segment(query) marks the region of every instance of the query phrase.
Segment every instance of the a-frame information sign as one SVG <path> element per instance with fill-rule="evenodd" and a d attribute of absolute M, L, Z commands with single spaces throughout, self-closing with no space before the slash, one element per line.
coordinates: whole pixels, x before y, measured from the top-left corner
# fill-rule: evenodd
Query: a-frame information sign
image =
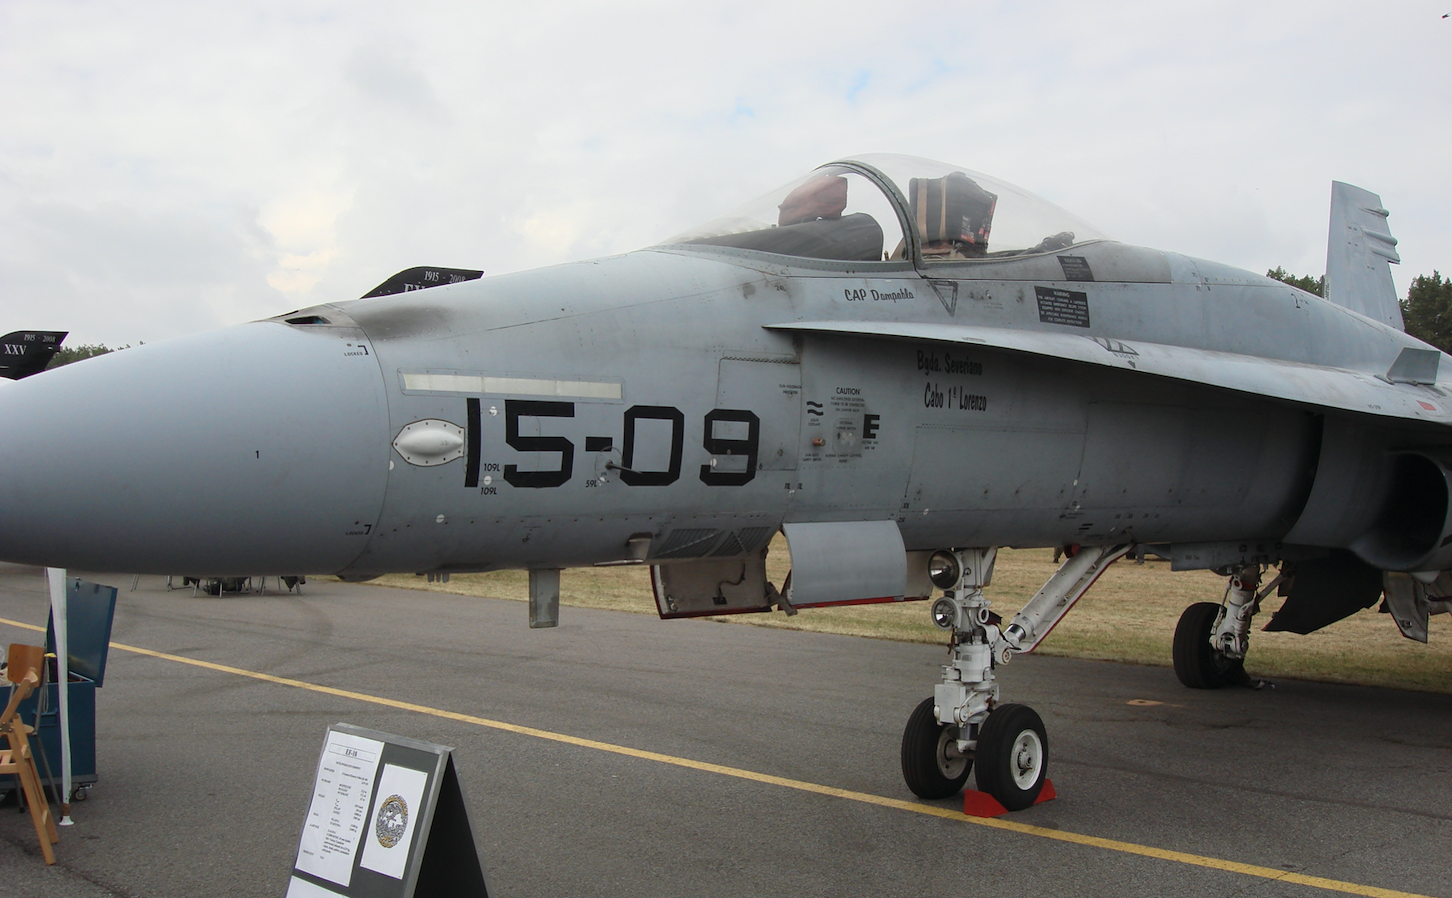
<path fill-rule="evenodd" d="M 452 748 L 339 723 L 329 728 L 317 769 L 312 796 L 286 898 L 453 898 L 487 898 L 486 884 L 474 841 L 467 808 L 453 762 Z"/>

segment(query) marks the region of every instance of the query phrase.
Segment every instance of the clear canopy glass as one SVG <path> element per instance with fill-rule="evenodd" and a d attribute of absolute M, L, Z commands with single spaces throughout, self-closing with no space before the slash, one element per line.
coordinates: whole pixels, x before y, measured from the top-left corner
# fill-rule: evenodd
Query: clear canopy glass
<path fill-rule="evenodd" d="M 867 261 L 906 259 L 905 227 L 917 232 L 925 262 L 982 260 L 1058 250 L 1091 240 L 1107 239 L 1102 231 L 1051 203 L 1007 182 L 958 166 L 910 156 L 874 153 L 847 160 L 872 167 L 894 185 L 912 221 L 902 221 L 895 204 L 872 179 L 838 162 L 820 168 L 722 216 L 668 239 L 665 244 L 725 246 L 816 259 Z"/>
<path fill-rule="evenodd" d="M 836 164 L 824 166 L 730 212 L 664 241 L 668 244 L 696 244 L 750 249 L 808 258 L 853 261 L 883 261 L 902 245 L 902 226 L 894 206 L 878 185 L 854 170 Z"/>

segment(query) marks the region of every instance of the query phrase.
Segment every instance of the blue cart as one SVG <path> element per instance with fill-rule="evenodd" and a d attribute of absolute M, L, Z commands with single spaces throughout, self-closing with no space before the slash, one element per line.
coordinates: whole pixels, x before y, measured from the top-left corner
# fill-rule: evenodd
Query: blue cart
<path fill-rule="evenodd" d="M 117 592 L 116 588 L 70 578 L 67 582 L 67 608 L 70 680 L 68 686 L 72 800 L 84 800 L 91 787 L 97 781 L 95 726 L 96 690 L 103 685 Z M 45 686 L 20 705 L 19 717 L 38 730 L 31 743 L 41 748 L 37 765 L 43 785 L 59 788 L 62 780 L 59 708 L 59 684 L 55 682 L 55 667 L 51 665 Z M 46 644 L 47 652 L 55 653 L 54 622 L 52 618 L 48 623 Z M 16 789 L 15 777 L 0 777 L 0 794 Z"/>

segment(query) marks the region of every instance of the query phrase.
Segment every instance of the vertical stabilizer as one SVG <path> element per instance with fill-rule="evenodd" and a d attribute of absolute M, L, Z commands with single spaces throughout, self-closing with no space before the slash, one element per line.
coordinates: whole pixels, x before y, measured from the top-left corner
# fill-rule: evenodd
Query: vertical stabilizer
<path fill-rule="evenodd" d="M 58 350 L 67 332 L 24 331 L 10 333 L 0 338 L 0 377 L 16 380 L 38 373 L 46 368 Z"/>
<path fill-rule="evenodd" d="M 1333 182 L 1326 275 L 1326 299 L 1334 303 L 1400 330 L 1405 329 L 1388 263 L 1400 263 L 1396 248 L 1397 240 L 1390 234 L 1387 224 L 1388 213 L 1377 195 L 1343 182 Z"/>

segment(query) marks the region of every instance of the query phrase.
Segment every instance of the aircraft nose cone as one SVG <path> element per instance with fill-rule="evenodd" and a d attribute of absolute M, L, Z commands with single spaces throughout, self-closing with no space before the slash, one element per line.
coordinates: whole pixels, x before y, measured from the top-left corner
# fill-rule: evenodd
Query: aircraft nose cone
<path fill-rule="evenodd" d="M 381 507 L 390 451 L 382 375 L 365 337 L 356 329 L 260 322 L 113 353 L 25 378 L 0 394 L 0 560 L 95 571 L 209 575 L 324 573 L 342 569 L 363 550 Z"/>

